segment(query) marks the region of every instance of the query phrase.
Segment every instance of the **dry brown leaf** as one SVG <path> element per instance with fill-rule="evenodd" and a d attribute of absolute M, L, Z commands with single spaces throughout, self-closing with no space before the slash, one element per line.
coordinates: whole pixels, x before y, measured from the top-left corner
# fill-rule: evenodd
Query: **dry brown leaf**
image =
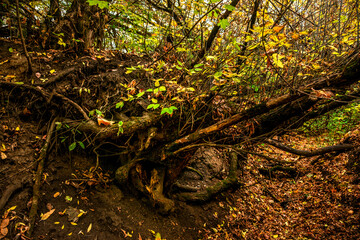
<path fill-rule="evenodd" d="M 0 235 L 1 233 L 0 238 L 0 239 L 5 237 L 7 235 L 8 231 L 8 229 L 6 228 L 1 228 L 0 231 Z"/>
<path fill-rule="evenodd" d="M 0 227 L 2 230 L 2 228 L 6 228 L 8 225 L 10 221 L 10 219 L 8 218 L 6 218 L 2 220 Z"/>

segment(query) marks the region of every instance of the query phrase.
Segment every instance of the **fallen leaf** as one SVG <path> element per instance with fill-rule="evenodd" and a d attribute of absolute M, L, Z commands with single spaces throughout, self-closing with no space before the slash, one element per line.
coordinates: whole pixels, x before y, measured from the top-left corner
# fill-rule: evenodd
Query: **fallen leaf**
<path fill-rule="evenodd" d="M 10 219 L 8 218 L 4 218 L 6 219 L 3 219 L 0 225 L 0 228 L 6 228 L 8 225 L 10 221 Z"/>
<path fill-rule="evenodd" d="M 46 206 L 49 211 L 53 209 L 53 205 L 51 203 L 47 203 L 47 205 Z"/>
<path fill-rule="evenodd" d="M 113 124 L 114 122 L 115 121 L 110 121 L 103 118 L 99 116 L 98 117 L 97 121 L 98 119 L 98 124 L 100 127 L 103 123 L 104 126 L 108 126 Z"/>
<path fill-rule="evenodd" d="M 3 152 L 0 153 L 0 157 L 3 161 L 4 160 L 7 158 L 7 155 Z"/>
<path fill-rule="evenodd" d="M 274 32 L 278 33 L 285 27 L 283 26 L 276 26 L 273 28 Z"/>
<path fill-rule="evenodd" d="M 57 198 L 60 194 L 60 192 L 56 192 L 53 196 L 55 198 Z"/>
<path fill-rule="evenodd" d="M 87 229 L 87 232 L 90 232 L 92 228 L 92 223 L 90 223 Z"/>
<path fill-rule="evenodd" d="M 6 236 L 8 232 L 8 229 L 6 228 L 1 228 L 0 231 L 0 235 L 1 233 L 0 238 L 0 239 Z"/>
<path fill-rule="evenodd" d="M 56 209 L 53 209 L 48 212 L 44 214 L 42 214 L 41 219 L 42 221 L 43 219 L 43 221 L 47 219 L 52 215 L 55 210 Z"/>

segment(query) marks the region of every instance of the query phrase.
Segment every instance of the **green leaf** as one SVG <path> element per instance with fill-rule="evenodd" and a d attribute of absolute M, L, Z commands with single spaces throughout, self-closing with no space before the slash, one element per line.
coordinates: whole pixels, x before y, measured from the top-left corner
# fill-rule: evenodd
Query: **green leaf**
<path fill-rule="evenodd" d="M 136 96 L 138 98 L 142 97 L 145 93 L 144 90 L 143 92 L 139 92 Z"/>
<path fill-rule="evenodd" d="M 13 53 L 14 49 L 13 51 L 13 48 L 10 48 L 8 49 L 10 53 Z"/>
<path fill-rule="evenodd" d="M 82 149 L 85 149 L 85 146 L 83 142 L 79 141 L 77 142 Z"/>
<path fill-rule="evenodd" d="M 216 79 L 219 79 L 222 75 L 224 73 L 220 72 L 216 72 L 214 75 L 215 80 Z"/>
<path fill-rule="evenodd" d="M 107 1 L 93 0 L 87 0 L 87 2 L 88 2 L 90 6 L 97 5 L 99 5 L 97 6 L 101 9 L 105 8 L 109 8 L 109 3 Z"/>
<path fill-rule="evenodd" d="M 153 109 L 157 109 L 160 105 L 161 104 L 154 104 L 154 105 Z"/>
<path fill-rule="evenodd" d="M 119 101 L 116 105 L 116 109 L 120 108 L 120 109 L 124 106 L 124 102 L 122 100 L 120 103 Z"/>
<path fill-rule="evenodd" d="M 174 106 L 169 107 L 170 110 L 177 110 L 178 108 Z"/>
<path fill-rule="evenodd" d="M 168 113 L 169 109 L 167 108 L 163 108 L 160 114 L 161 115 L 165 114 L 163 113 Z"/>
<path fill-rule="evenodd" d="M 160 86 L 159 89 L 159 91 L 166 91 L 166 87 L 164 86 Z"/>
<path fill-rule="evenodd" d="M 234 6 L 230 5 L 224 5 L 224 8 L 229 11 L 233 11 L 235 8 Z"/>
<path fill-rule="evenodd" d="M 103 114 L 100 110 L 96 109 L 95 108 L 96 115 L 99 116 L 103 116 Z"/>
<path fill-rule="evenodd" d="M 229 26 L 229 23 L 227 19 L 223 19 L 218 23 L 218 27 L 219 25 L 222 29 L 226 29 L 227 26 Z"/>
<path fill-rule="evenodd" d="M 69 147 L 69 151 L 71 151 L 75 149 L 76 148 L 76 144 L 78 143 L 74 142 L 70 145 L 69 145 L 68 149 Z"/>

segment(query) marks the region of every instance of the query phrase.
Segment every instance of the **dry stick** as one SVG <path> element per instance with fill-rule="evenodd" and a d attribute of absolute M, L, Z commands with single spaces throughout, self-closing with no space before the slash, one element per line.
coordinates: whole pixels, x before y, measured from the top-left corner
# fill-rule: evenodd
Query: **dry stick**
<path fill-rule="evenodd" d="M 311 151 L 294 149 L 279 142 L 271 139 L 269 139 L 265 141 L 265 142 L 275 147 L 284 151 L 292 153 L 297 155 L 309 157 L 323 154 L 335 151 L 340 151 L 354 148 L 355 145 L 351 144 L 344 144 L 329 146 L 316 149 Z"/>
<path fill-rule="evenodd" d="M 27 72 L 28 74 L 32 74 L 33 72 L 32 66 L 31 59 L 28 53 L 25 42 L 23 34 L 20 20 L 19 7 L 19 0 L 16 0 L 16 6 L 17 4 L 16 12 L 17 16 L 18 28 L 20 33 L 22 44 L 26 58 L 27 58 L 28 66 L 28 70 Z"/>
<path fill-rule="evenodd" d="M 33 188 L 33 192 L 32 205 L 29 214 L 29 227 L 28 236 L 30 237 L 33 231 L 34 227 L 35 220 L 39 204 L 40 196 L 40 189 L 43 170 L 45 161 L 48 155 L 48 148 L 55 128 L 55 124 L 57 119 L 56 117 L 52 122 L 50 127 L 48 131 L 47 137 L 44 145 L 41 150 L 40 155 L 38 159 L 38 166 L 37 171 L 35 177 L 35 182 Z"/>

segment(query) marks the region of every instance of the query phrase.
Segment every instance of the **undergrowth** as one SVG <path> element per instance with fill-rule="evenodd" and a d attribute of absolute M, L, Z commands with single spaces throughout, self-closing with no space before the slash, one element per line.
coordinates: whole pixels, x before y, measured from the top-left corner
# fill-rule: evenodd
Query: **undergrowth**
<path fill-rule="evenodd" d="M 317 118 L 308 121 L 304 123 L 302 127 L 299 128 L 300 133 L 304 134 L 306 136 L 320 136 L 330 142 L 336 142 L 340 140 L 343 136 L 343 135 L 352 130 L 360 123 L 360 102 L 355 102 L 329 112 Z"/>

